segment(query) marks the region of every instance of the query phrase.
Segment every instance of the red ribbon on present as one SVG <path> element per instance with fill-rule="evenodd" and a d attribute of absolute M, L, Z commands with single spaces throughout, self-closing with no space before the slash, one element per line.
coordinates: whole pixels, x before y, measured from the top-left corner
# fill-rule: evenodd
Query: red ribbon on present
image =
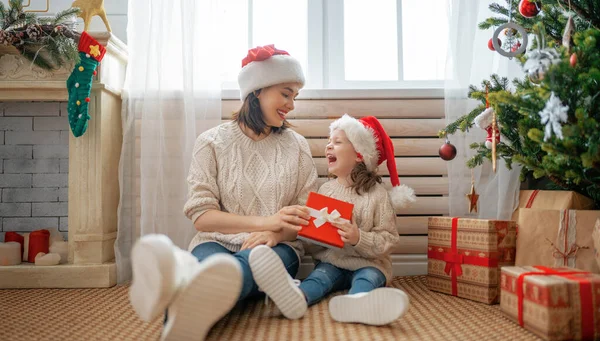
<path fill-rule="evenodd" d="M 249 50 L 247 55 L 242 61 L 242 68 L 248 64 L 254 61 L 263 61 L 275 55 L 290 55 L 287 51 L 276 49 L 273 44 L 270 45 L 260 46 Z"/>
<path fill-rule="evenodd" d="M 526 204 L 525 208 L 531 208 L 532 205 L 534 200 L 538 194 L 540 190 L 534 190 L 531 194 L 529 198 L 527 203 Z"/>
<path fill-rule="evenodd" d="M 580 271 L 564 271 L 542 266 L 535 266 L 533 267 L 543 272 L 528 272 L 520 274 L 517 280 L 518 314 L 518 321 L 520 326 L 524 327 L 523 312 L 523 301 L 524 297 L 523 288 L 524 280 L 526 276 L 531 276 L 535 275 L 540 276 L 559 276 L 579 283 L 580 293 L 581 315 L 582 339 L 593 339 L 594 333 L 594 309 L 592 287 L 590 280 L 586 278 L 577 277 L 577 275 L 590 275 L 590 272 Z"/>
<path fill-rule="evenodd" d="M 451 275 L 452 291 L 452 296 L 457 296 L 457 277 L 463 275 L 462 264 L 490 267 L 498 267 L 498 259 L 496 258 L 469 256 L 458 253 L 457 244 L 458 222 L 458 218 L 452 218 L 451 250 L 450 252 L 442 252 L 431 250 L 428 251 L 428 258 L 445 261 L 446 265 L 444 270 L 446 274 Z"/>

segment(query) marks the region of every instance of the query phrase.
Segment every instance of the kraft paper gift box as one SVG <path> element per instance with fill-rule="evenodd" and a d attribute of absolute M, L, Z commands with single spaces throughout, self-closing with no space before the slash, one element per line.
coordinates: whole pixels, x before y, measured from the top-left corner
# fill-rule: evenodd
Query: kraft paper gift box
<path fill-rule="evenodd" d="M 536 265 L 554 267 L 565 266 L 600 274 L 600 268 L 596 261 L 592 239 L 592 233 L 596 222 L 600 217 L 600 211 L 594 210 L 554 210 L 532 209 L 521 209 L 518 222 L 517 249 L 515 265 L 519 266 Z"/>
<path fill-rule="evenodd" d="M 518 221 L 519 214 L 519 210 L 523 208 L 550 209 L 566 209 L 589 210 L 594 209 L 594 203 L 592 199 L 572 191 L 533 190 L 521 190 L 519 194 L 519 206 L 514 212 L 511 220 Z"/>
<path fill-rule="evenodd" d="M 342 241 L 337 228 L 330 223 L 333 221 L 351 221 L 354 205 L 350 203 L 331 198 L 314 192 L 310 192 L 307 200 L 306 205 L 311 211 L 311 217 L 307 226 L 302 226 L 301 230 L 298 234 L 298 238 L 305 241 L 330 248 L 344 248 L 344 242 Z"/>
<path fill-rule="evenodd" d="M 539 266 L 527 266 L 523 267 L 502 267 L 501 284 L 502 291 L 500 309 L 510 318 L 526 329 L 547 340 L 596 340 L 600 338 L 600 275 L 566 267 L 554 268 Z"/>
<path fill-rule="evenodd" d="M 494 304 L 498 302 L 500 293 L 499 282 L 501 266 L 514 265 L 515 254 L 516 222 L 492 220 L 443 217 L 430 217 L 428 224 L 428 270 L 427 283 L 428 289 L 489 304 Z"/>

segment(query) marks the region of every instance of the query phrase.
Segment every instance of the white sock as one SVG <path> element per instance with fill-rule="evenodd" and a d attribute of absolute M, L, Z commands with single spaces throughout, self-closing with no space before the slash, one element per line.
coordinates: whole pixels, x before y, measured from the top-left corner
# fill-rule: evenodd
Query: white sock
<path fill-rule="evenodd" d="M 164 235 L 153 234 L 144 236 L 138 240 L 134 246 L 131 254 L 133 278 L 129 293 L 130 301 L 134 309 L 141 319 L 150 322 L 165 311 L 168 304 L 172 301 L 177 290 L 184 280 L 186 273 L 191 271 L 189 257 L 185 257 L 182 250 L 173 245 L 170 239 Z M 189 253 L 190 257 L 195 258 Z"/>

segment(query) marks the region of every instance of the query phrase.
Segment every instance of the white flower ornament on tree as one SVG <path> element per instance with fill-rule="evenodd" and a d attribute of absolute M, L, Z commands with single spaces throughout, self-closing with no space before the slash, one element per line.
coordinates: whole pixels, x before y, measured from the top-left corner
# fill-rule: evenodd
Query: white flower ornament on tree
<path fill-rule="evenodd" d="M 539 114 L 541 118 L 541 123 L 545 125 L 545 130 L 544 141 L 547 141 L 552 135 L 553 131 L 556 137 L 562 140 L 563 138 L 562 131 L 562 127 L 561 123 L 566 123 L 568 118 L 567 114 L 569 109 L 568 106 L 564 106 L 559 98 L 558 98 L 553 91 L 543 110 Z"/>

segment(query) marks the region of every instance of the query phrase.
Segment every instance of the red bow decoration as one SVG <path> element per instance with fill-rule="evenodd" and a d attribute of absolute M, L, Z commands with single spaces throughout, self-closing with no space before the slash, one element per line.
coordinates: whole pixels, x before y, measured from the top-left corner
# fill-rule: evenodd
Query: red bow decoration
<path fill-rule="evenodd" d="M 263 61 L 275 55 L 289 55 L 289 53 L 283 50 L 276 49 L 273 44 L 269 44 L 271 45 L 260 46 L 249 50 L 247 55 L 242 61 L 242 68 L 251 62 L 256 61 Z"/>

